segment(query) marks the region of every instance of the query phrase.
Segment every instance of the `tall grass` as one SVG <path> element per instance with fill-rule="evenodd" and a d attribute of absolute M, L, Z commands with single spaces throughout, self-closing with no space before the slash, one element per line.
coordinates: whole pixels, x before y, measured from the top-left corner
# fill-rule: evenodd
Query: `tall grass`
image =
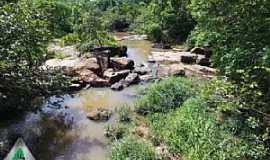
<path fill-rule="evenodd" d="M 112 152 L 111 159 L 114 160 L 154 160 L 155 158 L 155 154 L 154 149 L 152 145 L 148 143 L 138 139 L 137 137 L 133 136 L 128 136 L 119 141 L 114 143 L 112 147 Z"/>
<path fill-rule="evenodd" d="M 156 145 L 163 144 L 168 148 L 170 157 L 176 156 L 186 160 L 254 160 L 258 159 L 262 160 L 266 159 L 267 150 L 265 148 L 262 137 L 258 137 L 255 132 L 254 126 L 249 126 L 242 114 L 238 113 L 239 104 L 237 97 L 232 95 L 234 92 L 234 87 L 224 81 L 214 80 L 207 82 L 199 81 L 194 79 L 182 78 L 170 78 L 154 84 L 146 89 L 143 96 L 138 102 L 138 110 L 147 115 L 145 117 L 153 135 L 151 137 L 152 143 Z M 120 159 L 147 159 L 155 160 L 152 146 L 133 137 L 128 137 L 113 145 L 112 155 L 113 160 Z"/>
<path fill-rule="evenodd" d="M 255 141 L 249 141 L 248 139 L 234 135 L 228 130 L 224 129 L 223 125 L 230 126 L 230 128 L 234 128 L 237 123 L 230 123 L 219 124 L 214 113 L 209 113 L 203 99 L 195 98 L 186 101 L 181 108 L 165 115 L 163 114 L 157 114 L 149 115 L 149 119 L 151 122 L 151 127 L 155 135 L 155 139 L 167 144 L 171 153 L 182 155 L 183 159 L 190 160 L 220 160 L 253 159 L 264 159 L 265 150 L 263 144 Z"/>

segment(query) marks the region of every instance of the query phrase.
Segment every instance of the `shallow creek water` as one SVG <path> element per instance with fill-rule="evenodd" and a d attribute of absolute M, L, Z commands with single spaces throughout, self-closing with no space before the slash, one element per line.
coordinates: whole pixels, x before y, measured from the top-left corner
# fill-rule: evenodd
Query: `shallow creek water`
<path fill-rule="evenodd" d="M 137 84 L 136 86 L 132 86 L 120 92 L 113 91 L 108 88 L 92 88 L 75 93 L 71 95 L 54 96 L 42 101 L 40 109 L 36 113 L 31 112 L 27 113 L 16 119 L 6 122 L 0 122 L 0 137 L 1 142 L 0 147 L 5 143 L 14 143 L 18 137 L 23 137 L 23 138 L 37 160 L 103 160 L 108 159 L 110 148 L 109 142 L 104 135 L 104 128 L 109 124 L 115 123 L 116 118 L 115 113 L 108 122 L 94 122 L 86 118 L 86 114 L 94 108 L 103 107 L 107 107 L 113 110 L 117 107 L 121 106 L 121 104 L 135 102 L 137 89 L 143 86 Z M 151 48 L 151 43 L 147 41 L 123 41 L 122 43 L 128 46 L 128 54 L 129 58 L 134 59 L 136 63 L 145 63 L 150 52 Z M 8 152 L 10 148 L 6 148 Z"/>

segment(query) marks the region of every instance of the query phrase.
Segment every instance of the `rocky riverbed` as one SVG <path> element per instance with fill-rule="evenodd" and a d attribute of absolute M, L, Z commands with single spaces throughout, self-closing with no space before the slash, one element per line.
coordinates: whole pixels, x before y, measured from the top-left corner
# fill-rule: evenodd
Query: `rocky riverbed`
<path fill-rule="evenodd" d="M 62 59 L 49 59 L 42 68 L 53 69 L 57 68 L 67 75 L 73 77 L 73 83 L 70 87 L 71 90 L 78 90 L 87 87 L 110 87 L 114 90 L 121 90 L 133 84 L 137 84 L 141 82 L 146 82 L 157 79 L 161 79 L 168 76 L 200 76 L 210 78 L 216 73 L 215 69 L 211 68 L 211 64 L 210 57 L 212 53 L 208 50 L 203 48 L 194 48 L 190 51 L 186 51 L 179 49 L 175 49 L 163 51 L 155 51 L 151 52 L 148 58 L 148 63 L 137 63 L 132 59 L 122 55 L 127 55 L 127 50 L 124 51 L 113 47 L 114 52 L 113 56 L 122 56 L 120 57 L 103 57 L 99 58 L 90 53 L 86 56 L 79 56 L 75 51 L 73 56 Z M 99 48 L 100 52 L 109 48 Z M 142 38 L 139 36 L 129 36 L 133 39 L 136 37 Z M 103 61 L 101 65 L 100 59 Z"/>
<path fill-rule="evenodd" d="M 153 81 L 164 78 L 171 75 L 180 76 L 203 76 L 208 78 L 214 75 L 216 71 L 209 65 L 202 65 L 199 60 L 203 58 L 209 60 L 207 55 L 202 52 L 198 53 L 195 49 L 191 51 L 180 49 L 161 50 L 151 49 L 152 45 L 149 41 L 141 40 L 134 40 L 135 37 L 143 38 L 139 36 L 132 36 L 133 40 L 125 40 L 120 42 L 124 45 L 127 45 L 126 56 L 111 57 L 108 62 L 104 59 L 105 64 L 98 63 L 98 58 L 90 54 L 82 56 L 77 52 L 75 47 L 67 46 L 63 49 L 55 43 L 49 50 L 53 52 L 63 52 L 64 58 L 49 59 L 44 65 L 44 69 L 59 68 L 65 74 L 73 77 L 73 84 L 69 87 L 73 91 L 78 90 L 70 94 L 56 95 L 48 98 L 39 100 L 35 104 L 38 109 L 34 112 L 23 113 L 16 119 L 0 123 L 0 159 L 4 157 L 18 137 L 22 137 L 26 142 L 33 154 L 37 159 L 50 160 L 104 160 L 108 158 L 110 147 L 109 143 L 104 134 L 106 126 L 115 123 L 117 118 L 114 112 L 116 108 L 127 103 L 131 103 L 136 100 L 137 89 L 145 86 L 145 82 Z"/>

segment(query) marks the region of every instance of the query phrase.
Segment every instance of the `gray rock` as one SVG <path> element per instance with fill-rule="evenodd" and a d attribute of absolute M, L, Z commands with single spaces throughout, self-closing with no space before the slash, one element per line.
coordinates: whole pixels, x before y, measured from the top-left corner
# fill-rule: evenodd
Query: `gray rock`
<path fill-rule="evenodd" d="M 111 86 L 112 91 L 113 90 L 120 91 L 124 89 L 124 85 L 122 83 L 119 82 L 114 84 Z"/>
<path fill-rule="evenodd" d="M 143 66 L 141 67 L 136 67 L 134 70 L 134 72 L 139 74 L 140 75 L 144 75 L 152 71 L 151 70 L 151 69 L 147 67 Z"/>
<path fill-rule="evenodd" d="M 130 85 L 139 83 L 140 81 L 139 75 L 136 73 L 131 73 L 121 82 L 126 86 L 130 86 Z"/>
<path fill-rule="evenodd" d="M 110 84 L 113 84 L 120 81 L 122 79 L 126 78 L 130 72 L 130 70 L 126 70 L 116 71 L 116 73 L 113 69 L 109 69 L 105 71 L 103 76 L 107 79 L 108 79 Z"/>
<path fill-rule="evenodd" d="M 127 70 L 132 70 L 134 69 L 134 65 L 135 65 L 134 61 L 125 57 L 120 57 L 122 58 L 111 58 L 110 67 L 114 69 L 115 70 L 124 70 L 129 69 Z"/>

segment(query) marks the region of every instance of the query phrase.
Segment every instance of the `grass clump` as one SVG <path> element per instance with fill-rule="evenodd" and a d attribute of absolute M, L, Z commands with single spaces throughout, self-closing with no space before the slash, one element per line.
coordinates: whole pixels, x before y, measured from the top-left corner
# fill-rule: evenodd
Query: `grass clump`
<path fill-rule="evenodd" d="M 154 84 L 149 87 L 145 90 L 144 95 L 138 102 L 137 107 L 137 111 L 144 114 L 149 113 L 157 112 L 157 113 L 161 112 L 165 113 L 180 106 L 183 102 L 191 97 L 194 97 L 196 94 L 197 83 L 195 83 L 195 80 L 181 77 L 174 77 L 170 78 Z"/>
<path fill-rule="evenodd" d="M 110 125 L 106 126 L 105 136 L 111 140 L 113 140 L 111 141 L 122 139 L 127 133 L 128 135 L 129 127 L 130 126 L 123 124 L 119 123 L 121 124 Z"/>
<path fill-rule="evenodd" d="M 124 105 L 123 105 L 116 109 L 116 111 L 119 117 L 118 117 L 120 122 L 131 122 L 134 116 L 134 112 L 131 107 L 130 105 L 126 104 Z"/>
<path fill-rule="evenodd" d="M 211 159 L 215 160 L 230 159 L 232 160 L 237 159 L 263 159 L 264 151 L 265 151 L 263 145 L 254 141 L 252 142 L 244 138 L 237 136 L 233 134 L 228 130 L 224 130 L 221 124 L 216 121 L 216 116 L 212 113 L 207 112 L 203 99 L 191 99 L 185 102 L 182 107 L 172 112 L 165 115 L 163 114 L 154 114 L 150 116 L 151 126 L 156 137 L 155 139 L 157 139 L 167 144 L 169 148 L 171 153 L 177 154 L 181 155 L 184 159 L 191 160 L 200 160 L 204 159 L 206 160 Z M 232 126 L 237 123 L 228 124 L 225 121 L 226 125 L 231 125 L 231 129 L 238 126 Z"/>
<path fill-rule="evenodd" d="M 154 160 L 155 158 L 155 154 L 154 149 L 152 145 L 148 143 L 138 139 L 137 137 L 133 136 L 128 136 L 113 144 L 112 148 L 112 152 L 111 159 L 114 160 Z"/>

